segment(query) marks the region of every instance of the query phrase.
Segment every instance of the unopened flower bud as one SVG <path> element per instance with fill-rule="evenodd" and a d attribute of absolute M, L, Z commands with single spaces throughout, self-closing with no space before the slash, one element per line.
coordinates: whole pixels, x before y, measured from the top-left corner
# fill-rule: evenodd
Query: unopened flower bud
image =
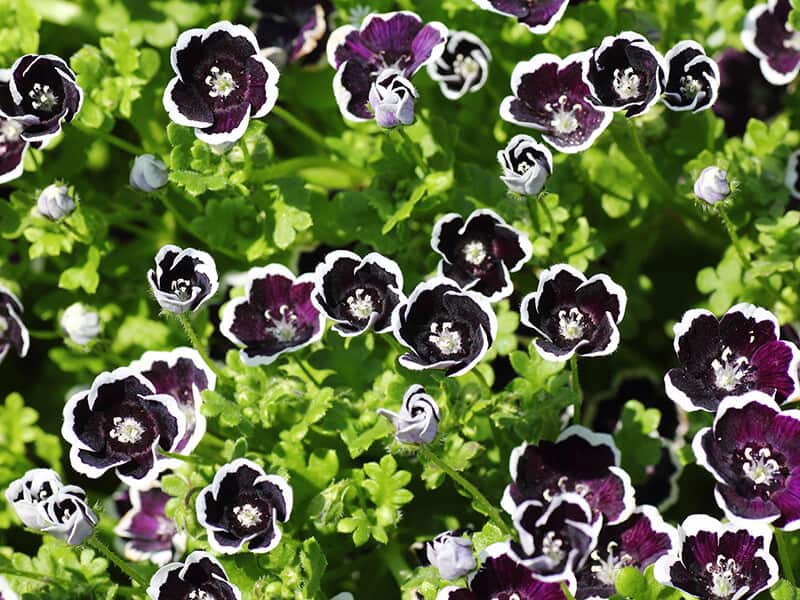
<path fill-rule="evenodd" d="M 710 205 L 713 205 L 726 199 L 731 194 L 731 187 L 728 179 L 728 175 L 727 171 L 714 166 L 704 168 L 694 185 L 694 192 L 697 197 Z"/>
<path fill-rule="evenodd" d="M 66 185 L 51 184 L 41 192 L 37 202 L 37 208 L 38 212 L 50 220 L 57 221 L 67 216 L 73 212 L 75 208 L 75 204 Z"/>
<path fill-rule="evenodd" d="M 143 192 L 149 193 L 157 190 L 165 186 L 168 181 L 168 173 L 165 164 L 154 156 L 150 154 L 144 154 L 136 158 L 131 169 L 129 181 L 133 188 Z"/>

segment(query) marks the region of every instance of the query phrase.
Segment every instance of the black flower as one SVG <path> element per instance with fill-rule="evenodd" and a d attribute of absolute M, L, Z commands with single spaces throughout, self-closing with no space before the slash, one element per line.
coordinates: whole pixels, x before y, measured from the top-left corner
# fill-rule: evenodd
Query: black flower
<path fill-rule="evenodd" d="M 402 304 L 392 315 L 393 333 L 400 343 L 411 350 L 399 357 L 399 362 L 408 369 L 417 370 L 433 368 L 446 370 L 447 376 L 457 376 L 467 372 L 478 363 L 492 345 L 497 334 L 497 320 L 490 304 L 476 292 L 463 291 L 455 281 L 442 277 L 438 277 L 417 285 L 406 303 Z"/>
<path fill-rule="evenodd" d="M 766 3 L 757 4 L 747 13 L 741 35 L 741 40 L 746 50 L 759 60 L 759 65 L 764 78 L 772 84 L 778 86 L 786 85 L 793 81 L 800 70 L 800 34 L 791 27 L 789 19 L 792 6 L 791 0 L 770 0 Z"/>
<path fill-rule="evenodd" d="M 209 144 L 234 143 L 242 137 L 251 118 L 262 118 L 271 111 L 277 99 L 279 74 L 277 68 L 266 58 L 260 55 L 255 35 L 244 26 L 222 21 L 203 29 L 191 29 L 181 34 L 171 52 L 171 63 L 176 76 L 168 83 L 163 96 L 163 104 L 171 120 L 179 125 L 194 127 L 196 136 Z"/>
<path fill-rule="evenodd" d="M 151 600 L 241 600 L 242 596 L 237 586 L 230 582 L 224 568 L 211 554 L 201 551 L 194 551 L 186 559 L 184 563 L 170 563 L 160 568 L 153 576 L 147 589 L 147 594 Z"/>
<path fill-rule="evenodd" d="M 290 3 L 283 0 L 255 0 L 252 4 L 252 9 L 258 17 L 254 30 L 262 54 L 278 65 L 298 62 L 304 64 L 312 64 L 317 62 L 325 51 L 326 44 L 330 33 L 330 23 L 334 10 L 333 3 L 329 0 L 294 0 Z"/>
<path fill-rule="evenodd" d="M 519 23 L 524 24 L 532 33 L 541 34 L 549 32 L 561 18 L 569 5 L 569 0 L 472 0 L 481 8 L 504 15 L 515 17 Z"/>
<path fill-rule="evenodd" d="M 148 280 L 158 304 L 165 310 L 179 314 L 190 310 L 195 312 L 205 303 L 213 297 L 217 290 L 219 282 L 215 261 L 208 253 L 190 248 L 183 249 L 173 245 L 164 245 L 155 257 L 156 268 L 148 270 Z"/>
<path fill-rule="evenodd" d="M 274 475 L 267 475 L 259 465 L 246 459 L 237 459 L 221 468 L 214 477 L 213 482 L 199 493 L 196 503 L 196 510 L 199 523 L 206 528 L 209 544 L 217 553 L 232 554 L 241 551 L 247 543 L 249 552 L 266 553 L 277 547 L 282 535 L 278 522 L 286 522 L 291 514 L 293 502 L 293 491 L 284 478 Z"/>
<path fill-rule="evenodd" d="M 527 236 L 511 227 L 496 213 L 488 209 L 480 209 L 470 214 L 466 221 L 457 213 L 449 213 L 437 221 L 433 229 L 431 243 L 432 249 L 442 256 L 438 268 L 440 274 L 457 282 L 463 289 L 475 291 L 484 296 L 492 303 L 509 296 L 513 290 L 510 274 L 520 270 L 532 255 L 532 246 Z"/>
<path fill-rule="evenodd" d="M 8 289 L 0 284 L 0 363 L 12 346 L 19 357 L 25 357 L 29 348 L 29 333 L 21 318 L 23 307 L 17 297 Z"/>
<path fill-rule="evenodd" d="M 0 116 L 0 184 L 6 183 L 18 178 L 23 174 L 24 166 L 24 157 L 30 144 L 21 137 L 22 130 L 22 125 L 14 119 L 10 119 Z"/>
<path fill-rule="evenodd" d="M 716 62 L 707 56 L 703 47 L 695 41 L 689 40 L 677 43 L 666 55 L 667 73 L 663 102 L 669 108 L 676 111 L 689 111 L 698 112 L 712 106 L 716 100 L 720 82 L 720 74 Z"/>
<path fill-rule="evenodd" d="M 439 84 L 443 95 L 449 99 L 456 100 L 471 92 L 475 92 L 481 89 L 487 81 L 489 72 L 489 64 L 492 58 L 489 48 L 475 35 L 469 32 L 450 30 L 444 52 L 439 58 L 428 63 L 427 70 L 430 77 Z"/>
<path fill-rule="evenodd" d="M 172 498 L 157 485 L 141 490 L 131 488 L 125 493 L 126 509 L 114 529 L 115 534 L 121 538 L 123 543 L 123 554 L 127 559 L 135 561 L 149 561 L 157 565 L 162 566 L 179 557 L 185 549 L 187 538 L 186 533 L 178 530 L 177 524 L 166 515 L 166 504 Z"/>

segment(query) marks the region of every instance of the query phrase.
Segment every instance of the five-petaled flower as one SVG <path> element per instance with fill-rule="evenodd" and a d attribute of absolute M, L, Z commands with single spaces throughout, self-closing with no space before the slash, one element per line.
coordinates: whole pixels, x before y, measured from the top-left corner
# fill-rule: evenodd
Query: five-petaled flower
<path fill-rule="evenodd" d="M 551 361 L 567 361 L 575 354 L 581 357 L 593 357 L 609 355 L 616 350 L 620 339 L 618 325 L 624 317 L 627 301 L 625 290 L 604 274 L 595 275 L 587 279 L 585 275 L 566 264 L 558 264 L 544 270 L 540 275 L 537 291 L 526 295 L 521 301 L 520 316 L 522 324 L 535 330 L 534 347 L 542 358 Z"/>
<path fill-rule="evenodd" d="M 411 12 L 404 11 L 384 14 L 370 14 L 363 22 L 359 29 L 350 25 L 343 26 L 334 31 L 329 38 L 327 48 L 328 61 L 336 71 L 333 82 L 334 94 L 343 117 L 352 121 L 371 121 L 377 115 L 370 111 L 370 92 L 376 82 L 385 80 L 387 76 L 393 75 L 407 82 L 424 65 L 440 56 L 444 50 L 448 29 L 439 22 L 423 23 L 419 16 Z"/>
<path fill-rule="evenodd" d="M 242 595 L 237 586 L 231 583 L 222 565 L 211 554 L 201 551 L 195 551 L 187 556 L 184 563 L 170 563 L 160 568 L 151 579 L 146 592 L 151 600 L 174 600 L 178 599 L 195 600 L 242 600 Z"/>
<path fill-rule="evenodd" d="M 635 117 L 648 111 L 659 99 L 664 89 L 666 66 L 663 56 L 640 34 L 627 31 L 615 36 L 605 37 L 599 47 L 595 48 L 586 64 L 584 76 L 590 91 L 588 99 L 600 109 L 615 111 L 626 110 L 626 117 Z"/>
<path fill-rule="evenodd" d="M 779 339 L 780 332 L 777 318 L 767 310 L 743 302 L 731 308 L 719 319 L 706 309 L 693 309 L 686 312 L 681 321 L 674 326 L 675 335 L 674 348 L 681 366 L 670 370 L 664 378 L 667 395 L 686 411 L 702 410 L 714 412 L 725 397 L 741 395 L 754 389 L 775 396 L 779 403 L 788 400 L 800 390 L 798 379 L 798 367 L 800 352 L 793 343 Z"/>
<path fill-rule="evenodd" d="M 452 279 L 437 277 L 417 285 L 407 301 L 396 309 L 392 316 L 393 332 L 397 340 L 410 350 L 399 357 L 400 364 L 411 370 L 432 369 L 446 369 L 447 376 L 457 376 L 466 373 L 481 360 L 493 343 L 497 333 L 497 319 L 491 306 L 485 298 L 475 292 L 465 291 Z"/>
<path fill-rule="evenodd" d="M 533 196 L 540 192 L 553 171 L 553 161 L 551 152 L 547 147 L 528 135 L 521 134 L 513 137 L 503 150 L 498 151 L 497 158 L 503 170 L 502 180 L 510 191 L 520 194 Z"/>
<path fill-rule="evenodd" d="M 94 533 L 98 518 L 86 502 L 86 495 L 84 490 L 78 486 L 70 485 L 59 488 L 49 498 L 38 505 L 43 524 L 39 531 L 48 533 L 70 545 L 78 545 Z"/>
<path fill-rule="evenodd" d="M 7 288 L 0 284 L 0 364 L 9 350 L 12 346 L 19 357 L 25 357 L 29 348 L 29 333 L 20 316 L 23 311 L 23 306 L 16 296 Z"/>
<path fill-rule="evenodd" d="M 670 553 L 658 559 L 655 565 L 654 576 L 660 583 L 677 589 L 701 600 L 749 600 L 778 581 L 778 564 L 769 553 L 772 534 L 766 527 L 753 524 L 723 524 L 709 516 L 697 514 L 686 518 L 678 529 L 679 545 Z"/>
<path fill-rule="evenodd" d="M 325 52 L 325 47 L 330 31 L 330 24 L 334 11 L 333 3 L 329 0 L 294 0 L 288 3 L 284 0 L 254 0 L 250 8 L 258 17 L 254 30 L 262 54 L 279 66 L 289 63 L 315 64 Z"/>
<path fill-rule="evenodd" d="M 297 350 L 321 339 L 324 329 L 325 315 L 314 306 L 311 299 L 315 286 L 315 274 L 305 274 L 297 277 L 283 265 L 272 264 L 262 268 L 253 268 L 248 272 L 244 296 L 234 299 L 224 307 L 220 329 L 224 336 L 241 348 L 241 359 L 247 365 L 264 365 L 272 363 L 281 354 Z"/>
<path fill-rule="evenodd" d="M 492 58 L 489 48 L 475 35 L 469 32 L 450 30 L 444 51 L 439 58 L 428 63 L 427 70 L 430 77 L 439 84 L 442 92 L 445 97 L 452 100 L 458 100 L 468 93 L 480 90 L 487 81 L 489 72 L 489 64 Z"/>
<path fill-rule="evenodd" d="M 426 444 L 432 442 L 438 431 L 438 424 L 440 420 L 440 413 L 439 408 L 432 396 L 426 393 L 422 385 L 413 385 L 405 392 L 400 412 L 396 413 L 385 409 L 379 409 L 377 413 L 390 419 L 396 430 L 395 437 L 399 442 L 414 444 Z"/>
<path fill-rule="evenodd" d="M 233 554 L 241 551 L 246 544 L 250 552 L 265 553 L 274 549 L 281 539 L 282 533 L 278 523 L 288 521 L 292 511 L 293 499 L 292 489 L 283 477 L 275 475 L 267 475 L 259 465 L 247 459 L 237 459 L 223 467 L 217 472 L 211 484 L 200 492 L 196 501 L 197 521 L 206 528 L 209 544 L 214 551 L 226 554 Z"/>
<path fill-rule="evenodd" d="M 19 135 L 23 141 L 45 143 L 54 137 L 61 131 L 62 123 L 72 121 L 81 108 L 83 97 L 83 90 L 77 85 L 75 74 L 64 60 L 56 56 L 46 55 L 26 54 L 18 59 L 11 68 L 11 74 L 7 84 L 0 85 L 0 115 L 14 121 L 21 127 Z"/>
<path fill-rule="evenodd" d="M 162 566 L 180 557 L 186 548 L 187 537 L 185 532 L 179 530 L 176 523 L 166 515 L 166 505 L 171 497 L 156 484 L 148 488 L 140 490 L 131 488 L 125 492 L 123 498 L 118 499 L 117 503 L 124 506 L 125 510 L 114 529 L 114 533 L 121 538 L 123 545 L 123 555 L 130 561 L 149 561 L 158 566 Z"/>
<path fill-rule="evenodd" d="M 63 437 L 70 445 L 70 462 L 74 470 L 91 478 L 98 478 L 113 468 L 120 480 L 132 487 L 145 487 L 154 481 L 160 472 L 172 464 L 159 455 L 159 449 L 174 453 L 185 436 L 186 418 L 176 399 L 168 394 L 158 394 L 152 383 L 137 371 L 127 366 L 97 375 L 88 391 L 78 392 L 69 399 L 63 410 L 64 420 L 61 431 Z"/>
<path fill-rule="evenodd" d="M 508 16 L 515 17 L 519 23 L 525 26 L 534 34 L 543 34 L 550 31 L 562 17 L 570 3 L 569 0 L 473 0 L 477 5 L 484 9 Z"/>
<path fill-rule="evenodd" d="M 538 54 L 528 61 L 518 63 L 512 74 L 511 81 L 512 95 L 505 98 L 500 107 L 500 115 L 506 121 L 540 131 L 544 140 L 562 153 L 575 153 L 587 149 L 609 125 L 613 117 L 610 111 L 597 109 L 588 99 L 590 89 L 583 77 L 584 68 L 589 56 L 584 52 L 571 55 L 563 59 L 551 54 Z"/>
<path fill-rule="evenodd" d="M 22 477 L 11 482 L 5 492 L 6 499 L 26 527 L 39 531 L 46 523 L 38 506 L 51 497 L 63 487 L 60 477 L 54 470 L 45 468 L 36 468 L 28 471 Z"/>
<path fill-rule="evenodd" d="M 663 102 L 669 109 L 677 111 L 690 111 L 697 112 L 711 107 L 717 99 L 720 81 L 719 69 L 715 61 L 706 55 L 703 47 L 695 41 L 687 40 L 678 43 L 669 50 L 665 57 L 667 65 L 667 74 Z"/>
<path fill-rule="evenodd" d="M 215 261 L 208 253 L 191 248 L 183 249 L 177 246 L 169 244 L 161 248 L 155 258 L 156 268 L 148 271 L 148 280 L 157 302 L 165 310 L 178 314 L 190 311 L 196 311 L 214 296 L 218 288 L 219 280 Z"/>
<path fill-rule="evenodd" d="M 451 530 L 441 533 L 425 544 L 426 557 L 432 566 L 436 568 L 442 578 L 451 581 L 461 578 L 474 570 L 476 565 L 472 550 L 472 542 L 469 538 Z"/>
<path fill-rule="evenodd" d="M 789 16 L 792 9 L 791 0 L 770 0 L 766 3 L 755 5 L 746 15 L 740 38 L 745 49 L 759 60 L 759 65 L 764 78 L 772 84 L 778 86 L 787 85 L 795 79 L 800 69 L 800 34 L 790 25 Z"/>
<path fill-rule="evenodd" d="M 236 142 L 243 136 L 251 118 L 262 118 L 271 111 L 277 101 L 279 72 L 274 64 L 260 54 L 255 35 L 245 26 L 223 21 L 204 29 L 191 29 L 182 33 L 171 51 L 171 64 L 176 75 L 164 89 L 163 104 L 171 120 L 178 125 L 194 127 L 197 138 L 211 145 Z"/>
<path fill-rule="evenodd" d="M 510 295 L 513 290 L 510 274 L 520 270 L 532 255 L 532 246 L 527 236 L 511 227 L 491 209 L 482 209 L 472 212 L 466 220 L 457 213 L 449 213 L 439 219 L 433 227 L 431 246 L 441 257 L 438 268 L 439 274 L 455 281 L 464 289 L 478 292 L 492 302 L 496 302 Z"/>

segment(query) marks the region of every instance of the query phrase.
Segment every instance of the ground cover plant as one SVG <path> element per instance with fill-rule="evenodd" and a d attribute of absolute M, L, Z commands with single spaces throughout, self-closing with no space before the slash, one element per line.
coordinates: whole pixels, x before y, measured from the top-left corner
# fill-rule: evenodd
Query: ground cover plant
<path fill-rule="evenodd" d="M 793 0 L 340 0 L 83 0 L 0 0 L 0 575 L 0 600 L 93 599 L 209 600 L 406 598 L 411 600 L 800 599 L 800 325 L 800 106 L 794 94 L 800 66 L 800 14 Z"/>

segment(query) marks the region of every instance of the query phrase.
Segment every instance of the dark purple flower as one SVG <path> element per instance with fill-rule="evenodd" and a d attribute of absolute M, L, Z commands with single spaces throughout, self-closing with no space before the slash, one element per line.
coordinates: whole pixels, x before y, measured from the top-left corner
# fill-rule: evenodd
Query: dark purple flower
<path fill-rule="evenodd" d="M 604 600 L 612 597 L 616 593 L 615 582 L 618 574 L 624 567 L 636 567 L 642 571 L 661 557 L 678 548 L 678 535 L 674 527 L 665 523 L 658 510 L 651 506 L 645 505 L 637 507 L 633 514 L 622 523 L 603 527 L 600 532 L 596 549 L 581 570 L 577 572 L 577 587 L 576 600 Z"/>
<path fill-rule="evenodd" d="M 792 197 L 796 199 L 800 199 L 800 150 L 799 150 L 792 153 L 789 157 L 786 168 L 784 183 L 789 190 Z"/>
<path fill-rule="evenodd" d="M 216 375 L 193 348 L 181 347 L 168 352 L 150 351 L 144 353 L 140 359 L 131 363 L 130 367 L 143 375 L 154 386 L 156 394 L 166 394 L 173 397 L 184 414 L 186 423 L 186 432 L 176 446 L 176 451 L 187 454 L 192 452 L 200 442 L 206 430 L 206 419 L 201 411 L 202 399 L 201 392 L 205 390 L 214 390 L 216 382 Z"/>
<path fill-rule="evenodd" d="M 223 21 L 204 29 L 190 29 L 181 34 L 171 52 L 171 64 L 176 75 L 167 85 L 163 95 L 163 105 L 171 120 L 178 125 L 194 127 L 197 138 L 211 145 L 236 142 L 243 136 L 251 118 L 262 118 L 271 111 L 278 97 L 278 70 L 269 60 L 260 54 L 255 35 L 245 26 Z"/>
<path fill-rule="evenodd" d="M 558 150 L 567 153 L 575 153 L 590 147 L 601 133 L 607 128 L 613 117 L 610 111 L 597 109 L 587 98 L 591 90 L 584 80 L 583 72 L 590 53 L 583 52 L 562 59 L 552 54 L 538 54 L 528 61 L 518 63 L 512 74 L 511 85 L 513 95 L 505 98 L 500 107 L 500 115 L 505 121 L 542 131 L 542 138 Z"/>
<path fill-rule="evenodd" d="M 149 561 L 158 566 L 162 566 L 178 558 L 185 551 L 187 538 L 186 533 L 178 530 L 176 523 L 166 515 L 166 504 L 171 498 L 157 485 L 140 491 L 132 487 L 127 493 L 130 504 L 129 508 L 121 517 L 114 529 L 114 533 L 123 540 L 123 553 L 126 559 L 134 561 Z"/>
<path fill-rule="evenodd" d="M 16 296 L 7 288 L 0 284 L 0 364 L 11 347 L 21 358 L 26 356 L 29 348 L 29 333 L 20 316 L 23 311 L 23 306 Z"/>
<path fill-rule="evenodd" d="M 62 436 L 70 445 L 70 462 L 74 470 L 91 478 L 98 478 L 113 468 L 120 480 L 132 487 L 144 487 L 153 482 L 161 471 L 171 464 L 158 454 L 159 448 L 174 453 L 185 434 L 186 424 L 184 413 L 172 395 L 157 394 L 153 385 L 137 371 L 128 367 L 122 367 L 110 372 L 105 372 L 96 377 L 89 391 L 78 392 L 69 399 L 63 410 L 64 422 L 61 430 Z"/>
<path fill-rule="evenodd" d="M 43 522 L 40 531 L 45 532 L 71 545 L 78 545 L 93 534 L 99 519 L 86 502 L 86 493 L 81 487 L 69 485 L 58 489 L 48 498 L 38 505 Z"/>
<path fill-rule="evenodd" d="M 160 568 L 153 576 L 147 589 L 148 597 L 152 600 L 241 600 L 242 596 L 237 586 L 230 582 L 224 568 L 211 554 L 201 551 L 194 551 L 186 559 L 184 563 L 170 563 Z"/>
<path fill-rule="evenodd" d="M 553 161 L 551 151 L 544 145 L 539 143 L 528 135 L 521 134 L 513 137 L 503 150 L 498 151 L 497 158 L 503 170 L 502 180 L 510 191 L 519 194 L 533 196 L 538 194 L 543 188 L 553 171 Z"/>
<path fill-rule="evenodd" d="M 438 431 L 438 424 L 440 420 L 440 413 L 439 408 L 432 396 L 426 393 L 424 387 L 420 385 L 412 385 L 404 394 L 402 405 L 399 414 L 385 409 L 378 409 L 378 413 L 391 421 L 396 430 L 395 437 L 399 442 L 413 444 L 427 444 L 434 440 Z"/>
<path fill-rule="evenodd" d="M 790 26 L 789 17 L 792 7 L 790 0 L 769 0 L 768 3 L 756 5 L 747 13 L 741 35 L 741 40 L 746 50 L 759 60 L 761 72 L 767 81 L 776 86 L 786 85 L 794 80 L 800 70 L 800 34 Z"/>
<path fill-rule="evenodd" d="M 800 410 L 781 411 L 776 402 L 768 395 L 754 391 L 738 397 L 727 398 L 720 405 L 712 426 L 699 431 L 692 442 L 697 463 L 712 473 L 717 481 L 714 497 L 731 520 L 761 521 L 789 531 L 800 529 L 800 458 L 797 451 L 800 438 Z"/>
<path fill-rule="evenodd" d="M 208 253 L 191 248 L 183 249 L 177 246 L 169 244 L 161 248 L 155 258 L 156 268 L 148 270 L 148 279 L 153 293 L 158 303 L 163 309 L 173 313 L 181 313 L 199 310 L 217 291 L 219 283 L 215 260 Z"/>
<path fill-rule="evenodd" d="M 569 0 L 473 0 L 477 5 L 484 9 L 497 13 L 516 18 L 518 22 L 524 25 L 534 34 L 543 34 L 549 32 L 562 17 L 569 4 Z"/>
<path fill-rule="evenodd" d="M 745 527 L 734 524 L 723 524 L 709 516 L 697 514 L 686 518 L 678 530 L 679 546 L 656 562 L 654 572 L 655 579 L 664 585 L 676 588 L 701 600 L 749 600 L 778 581 L 778 564 L 769 552 L 772 534 L 766 527 L 750 524 Z"/>
<path fill-rule="evenodd" d="M 449 586 L 441 590 L 435 600 L 512 600 L 565 600 L 560 584 L 542 581 L 536 577 L 532 571 L 513 558 L 507 543 L 497 543 L 489 546 L 481 554 L 482 565 L 475 575 L 469 579 L 468 588 L 459 588 L 455 586 Z"/>
<path fill-rule="evenodd" d="M 428 63 L 427 70 L 430 78 L 439 83 L 441 91 L 446 98 L 457 101 L 468 93 L 480 90 L 487 81 L 489 72 L 489 64 L 492 58 L 489 48 L 475 35 L 469 32 L 450 30 L 444 51 L 439 58 Z"/>
<path fill-rule="evenodd" d="M 411 370 L 431 369 L 446 369 L 447 376 L 457 376 L 466 373 L 478 363 L 492 345 L 497 334 L 497 320 L 490 304 L 478 293 L 462 290 L 455 281 L 442 277 L 437 277 L 417 285 L 406 303 L 400 305 L 392 316 L 393 332 L 398 341 L 411 350 L 399 357 L 400 364 Z"/>
<path fill-rule="evenodd" d="M 15 120 L 0 116 L 0 185 L 18 178 L 23 174 L 24 166 L 24 157 L 29 145 L 21 136 L 23 130 L 21 124 Z"/>
<path fill-rule="evenodd" d="M 240 353 L 243 363 L 250 365 L 265 365 L 274 362 L 280 354 L 297 350 L 321 339 L 324 329 L 325 316 L 313 305 L 311 298 L 315 285 L 314 274 L 307 274 L 297 277 L 283 265 L 272 264 L 262 268 L 254 268 L 249 271 L 244 296 L 234 299 L 224 307 L 220 331 L 231 341 L 242 348 Z"/>
<path fill-rule="evenodd" d="M 293 502 L 293 492 L 286 480 L 276 475 L 267 475 L 259 465 L 247 459 L 237 459 L 222 467 L 216 474 L 212 483 L 200 492 L 196 501 L 197 521 L 206 528 L 209 544 L 216 553 L 233 554 L 242 550 L 246 543 L 250 552 L 259 553 L 269 552 L 277 546 L 282 535 L 278 522 L 285 523 L 290 518 Z"/>
<path fill-rule="evenodd" d="M 63 122 L 71 122 L 80 109 L 83 99 L 83 90 L 77 85 L 75 74 L 64 60 L 54 55 L 27 54 L 19 58 L 11 68 L 11 75 L 7 84 L 0 84 L 0 116 L 12 119 L 22 128 L 19 134 L 22 140 L 29 142 L 46 142 L 59 133 Z"/>
<path fill-rule="evenodd" d="M 40 504 L 48 499 L 63 487 L 59 474 L 51 469 L 35 468 L 27 471 L 22 477 L 11 482 L 5 492 L 5 498 L 24 525 L 30 529 L 41 530 L 46 524 L 39 508 Z"/>
<path fill-rule="evenodd" d="M 442 55 L 447 37 L 447 29 L 443 24 L 436 22 L 424 24 L 418 15 L 404 11 L 381 14 L 370 14 L 363 22 L 359 29 L 349 25 L 340 27 L 331 34 L 327 47 L 328 62 L 336 71 L 333 82 L 334 93 L 342 115 L 350 121 L 369 121 L 376 116 L 369 106 L 370 92 L 375 82 L 393 74 L 408 81 L 422 66 Z"/>
<path fill-rule="evenodd" d="M 290 3 L 283 0 L 255 0 L 252 4 L 252 9 L 258 17 L 254 30 L 262 54 L 278 65 L 290 63 L 312 64 L 317 62 L 324 53 L 330 30 L 330 23 L 334 10 L 333 3 L 329 0 L 294 0 Z"/>
<path fill-rule="evenodd" d="M 603 519 L 596 519 L 592 509 L 584 498 L 576 493 L 563 493 L 555 496 L 546 502 L 539 500 L 528 500 L 517 507 L 512 519 L 519 536 L 519 543 L 512 542 L 510 546 L 513 557 L 532 570 L 537 578 L 543 581 L 554 582 L 569 581 L 569 587 L 575 590 L 575 572 L 581 568 L 595 547 Z"/>
<path fill-rule="evenodd" d="M 585 72 L 585 78 L 590 90 L 589 100 L 599 108 L 614 111 L 626 110 L 626 117 L 635 117 L 646 112 L 658 101 L 664 89 L 666 66 L 663 56 L 642 35 L 634 32 L 627 31 L 615 36 L 608 36 L 593 50 Z"/>
<path fill-rule="evenodd" d="M 442 258 L 438 266 L 439 274 L 455 281 L 464 289 L 474 291 L 484 296 L 491 302 L 496 302 L 510 295 L 513 289 L 510 273 L 519 271 L 532 256 L 532 246 L 527 236 L 511 227 L 491 209 L 481 209 L 472 212 L 466 220 L 457 213 L 449 213 L 439 219 L 433 227 L 431 246 Z"/>
<path fill-rule="evenodd" d="M 707 56 L 703 47 L 695 41 L 689 40 L 680 42 L 671 48 L 664 58 L 667 64 L 667 75 L 663 102 L 670 110 L 699 112 L 712 106 L 716 100 L 720 81 L 720 74 L 716 62 Z"/>
<path fill-rule="evenodd" d="M 501 506 L 510 514 L 515 514 L 518 506 L 527 500 L 547 501 L 558 494 L 574 492 L 584 497 L 596 516 L 603 515 L 605 522 L 615 524 L 625 520 L 632 512 L 635 505 L 634 492 L 628 474 L 620 468 L 620 454 L 611 436 L 606 434 L 594 433 L 582 426 L 570 426 L 562 432 L 555 442 L 542 441 L 537 445 L 523 444 L 512 451 L 510 458 L 510 470 L 512 483 L 506 487 Z"/>
<path fill-rule="evenodd" d="M 315 307 L 336 323 L 332 328 L 344 337 L 358 335 L 371 328 L 378 333 L 391 331 L 391 315 L 396 306 L 406 300 L 403 291 L 403 275 L 397 263 L 377 253 L 371 253 L 362 258 L 351 251 L 337 250 L 327 254 L 324 261 L 318 265 L 315 271 L 315 288 L 311 298 Z"/>
<path fill-rule="evenodd" d="M 775 396 L 779 402 L 786 401 L 800 389 L 797 375 L 800 352 L 793 343 L 779 340 L 779 325 L 776 317 L 769 311 L 743 302 L 731 308 L 718 320 L 709 310 L 690 309 L 674 327 L 675 334 L 674 347 L 681 366 L 670 370 L 664 378 L 667 395 L 686 411 L 702 410 L 714 412 L 725 397 L 740 395 L 755 389 Z"/>
<path fill-rule="evenodd" d="M 551 361 L 567 361 L 575 354 L 582 357 L 607 356 L 616 350 L 620 337 L 618 326 L 624 316 L 627 300 L 625 290 L 604 274 L 595 275 L 587 279 L 584 274 L 566 264 L 557 264 L 541 272 L 537 291 L 526 295 L 521 301 L 520 316 L 522 324 L 535 330 L 534 345 L 541 358 Z"/>

